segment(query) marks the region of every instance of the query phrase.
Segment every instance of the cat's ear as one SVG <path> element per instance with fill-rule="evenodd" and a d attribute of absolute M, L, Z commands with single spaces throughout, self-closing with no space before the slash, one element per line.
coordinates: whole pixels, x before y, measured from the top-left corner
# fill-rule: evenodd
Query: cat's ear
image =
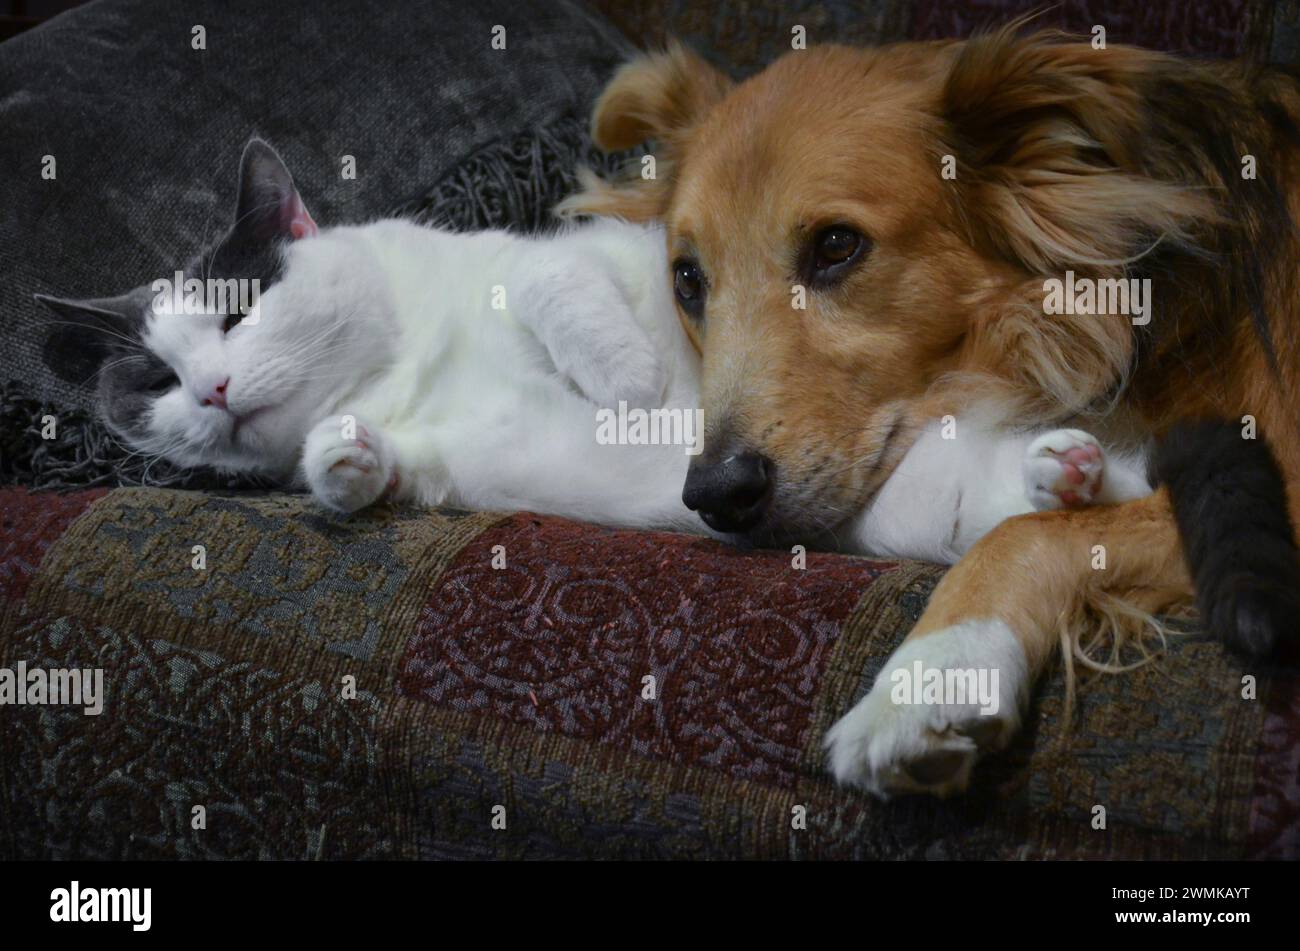
<path fill-rule="evenodd" d="M 35 299 L 53 312 L 58 319 L 52 321 L 42 351 L 43 359 L 54 373 L 68 382 L 79 384 L 86 382 L 97 370 L 115 343 L 132 343 L 137 337 L 137 328 L 130 316 L 131 300 L 129 296 L 88 300 L 73 300 L 36 293 Z"/>
<path fill-rule="evenodd" d="M 280 157 L 270 145 L 258 138 L 252 138 L 246 146 L 241 160 L 238 204 L 233 231 L 259 244 L 281 239 L 296 240 L 317 235 L 318 228 L 295 187 L 291 174 Z"/>

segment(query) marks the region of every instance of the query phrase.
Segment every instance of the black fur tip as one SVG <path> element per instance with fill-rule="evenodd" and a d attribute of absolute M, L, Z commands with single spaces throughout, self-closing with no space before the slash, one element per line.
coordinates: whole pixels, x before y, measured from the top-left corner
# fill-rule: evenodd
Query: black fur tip
<path fill-rule="evenodd" d="M 1272 658 L 1294 655 L 1300 636 L 1300 556 L 1294 543 L 1283 476 L 1269 448 L 1262 440 L 1244 438 L 1240 423 L 1199 421 L 1180 423 L 1167 433 L 1157 450 L 1155 471 L 1158 481 L 1166 483 L 1196 592 L 1198 606 L 1207 625 L 1230 649 L 1253 658 Z"/>

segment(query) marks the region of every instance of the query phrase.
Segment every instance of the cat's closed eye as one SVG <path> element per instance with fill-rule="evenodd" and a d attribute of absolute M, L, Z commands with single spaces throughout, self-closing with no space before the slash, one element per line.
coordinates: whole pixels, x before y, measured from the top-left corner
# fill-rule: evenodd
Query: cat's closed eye
<path fill-rule="evenodd" d="M 176 374 L 168 370 L 160 373 L 156 377 L 152 378 L 145 388 L 147 392 L 156 393 L 162 393 L 168 391 L 179 384 L 179 380 Z"/>

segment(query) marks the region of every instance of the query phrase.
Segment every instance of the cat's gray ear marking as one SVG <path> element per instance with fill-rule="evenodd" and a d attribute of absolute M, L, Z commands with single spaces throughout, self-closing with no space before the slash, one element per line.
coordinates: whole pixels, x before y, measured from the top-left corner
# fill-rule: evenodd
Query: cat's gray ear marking
<path fill-rule="evenodd" d="M 60 319 L 52 323 L 42 350 L 43 361 L 59 376 L 70 383 L 82 383 L 97 370 L 113 344 L 117 342 L 128 343 L 133 337 L 126 297 L 85 300 L 66 299 L 38 293 L 34 295 L 35 300 L 48 308 Z"/>
<path fill-rule="evenodd" d="M 316 235 L 318 228 L 305 206 L 294 184 L 291 174 L 280 157 L 270 145 L 255 136 L 247 143 L 241 160 L 239 194 L 234 231 L 258 244 L 282 239 L 295 240 Z"/>

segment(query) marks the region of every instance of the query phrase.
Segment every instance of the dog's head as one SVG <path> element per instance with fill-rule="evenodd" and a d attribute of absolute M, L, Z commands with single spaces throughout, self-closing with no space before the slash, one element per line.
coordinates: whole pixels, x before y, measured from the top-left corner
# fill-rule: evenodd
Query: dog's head
<path fill-rule="evenodd" d="M 905 44 L 873 50 L 829 46 L 794 52 L 738 86 L 680 46 L 635 60 L 614 77 L 594 110 L 593 137 L 606 150 L 654 141 L 654 172 L 614 184 L 588 179 L 566 210 L 666 222 L 674 290 L 683 325 L 703 355 L 704 452 L 692 464 L 683 498 L 714 527 L 766 541 L 805 536 L 832 527 L 860 510 L 906 450 L 922 419 L 945 414 L 973 378 L 1044 415 L 1082 409 L 1114 389 L 1129 367 L 1134 338 L 1126 317 L 1067 322 L 1043 317 L 1044 275 L 1117 272 L 1159 238 L 1182 245 L 1213 206 L 1203 195 L 1145 173 L 1133 142 L 1147 115 L 1138 87 L 1161 56 L 1130 49 L 1098 50 L 1048 37 L 1020 38 L 1010 31 L 962 43 Z"/>

